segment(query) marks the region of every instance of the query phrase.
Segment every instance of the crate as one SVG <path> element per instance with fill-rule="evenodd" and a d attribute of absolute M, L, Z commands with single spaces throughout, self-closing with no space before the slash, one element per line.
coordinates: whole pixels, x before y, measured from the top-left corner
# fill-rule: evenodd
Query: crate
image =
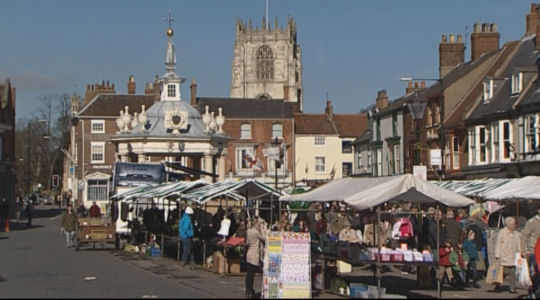
<path fill-rule="evenodd" d="M 351 298 L 367 298 L 368 292 L 368 286 L 367 284 L 357 283 L 350 283 L 349 287 L 350 295 Z"/>
<path fill-rule="evenodd" d="M 151 247 L 149 253 L 148 251 L 149 256 L 153 257 L 157 257 L 161 256 L 161 252 L 160 248 Z"/>

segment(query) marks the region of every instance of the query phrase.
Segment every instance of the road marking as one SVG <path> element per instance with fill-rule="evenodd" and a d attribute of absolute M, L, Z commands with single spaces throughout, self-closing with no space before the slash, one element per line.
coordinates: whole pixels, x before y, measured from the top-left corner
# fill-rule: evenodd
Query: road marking
<path fill-rule="evenodd" d="M 158 298 L 158 296 L 156 295 L 143 295 L 142 298 Z"/>
<path fill-rule="evenodd" d="M 94 276 L 87 276 L 89 277 L 85 277 L 84 280 L 88 281 L 92 280 L 96 280 L 96 277 Z"/>

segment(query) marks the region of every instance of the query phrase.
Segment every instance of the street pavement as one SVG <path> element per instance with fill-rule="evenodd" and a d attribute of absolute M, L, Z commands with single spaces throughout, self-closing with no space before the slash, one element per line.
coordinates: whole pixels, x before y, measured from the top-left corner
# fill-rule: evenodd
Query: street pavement
<path fill-rule="evenodd" d="M 60 215 L 61 211 L 50 206 L 37 206 L 32 228 L 26 228 L 26 220 L 11 222 L 11 229 L 9 233 L 0 232 L 0 298 L 243 298 L 245 294 L 245 276 L 223 276 L 203 269 L 191 270 L 182 267 L 176 259 L 165 257 L 150 257 L 136 253 L 114 250 L 112 245 L 106 245 L 104 249 L 98 244 L 95 249 L 87 246 L 76 252 L 74 248 L 66 248 L 64 235 L 60 233 Z M 416 275 L 404 274 L 397 268 L 391 267 L 391 271 L 382 275 L 382 286 L 387 288 L 387 293 L 405 295 L 411 298 L 433 298 L 437 296 L 436 289 L 418 289 L 416 282 Z M 456 290 L 443 285 L 442 298 L 515 298 L 525 296 L 526 289 L 518 287 L 518 294 L 487 292 L 493 288 L 480 280 L 481 287 L 477 289 Z M 353 272 L 345 276 L 351 281 L 377 285 L 372 272 L 366 268 L 354 267 Z M 314 298 L 341 298 L 341 296 L 328 293 L 314 292 Z M 261 292 L 261 278 L 259 273 L 255 280 L 255 290 Z"/>

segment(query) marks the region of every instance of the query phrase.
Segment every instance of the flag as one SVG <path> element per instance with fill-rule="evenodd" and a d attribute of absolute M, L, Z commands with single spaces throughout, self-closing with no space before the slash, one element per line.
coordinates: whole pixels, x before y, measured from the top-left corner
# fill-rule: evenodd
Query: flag
<path fill-rule="evenodd" d="M 335 170 L 335 165 L 334 165 L 330 173 L 330 179 L 332 180 L 334 179 L 336 168 Z"/>

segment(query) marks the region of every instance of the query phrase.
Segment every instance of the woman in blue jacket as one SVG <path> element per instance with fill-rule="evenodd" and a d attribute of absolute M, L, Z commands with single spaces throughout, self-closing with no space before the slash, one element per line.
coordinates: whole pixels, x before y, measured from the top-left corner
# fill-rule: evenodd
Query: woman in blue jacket
<path fill-rule="evenodd" d="M 195 268 L 193 255 L 192 248 L 193 243 L 192 239 L 194 234 L 193 224 L 191 218 L 194 212 L 191 207 L 187 207 L 180 221 L 179 226 L 179 236 L 181 240 L 182 244 L 182 256 L 181 258 L 182 262 L 182 266 L 185 267 L 189 259 L 191 265 L 190 270 Z"/>

